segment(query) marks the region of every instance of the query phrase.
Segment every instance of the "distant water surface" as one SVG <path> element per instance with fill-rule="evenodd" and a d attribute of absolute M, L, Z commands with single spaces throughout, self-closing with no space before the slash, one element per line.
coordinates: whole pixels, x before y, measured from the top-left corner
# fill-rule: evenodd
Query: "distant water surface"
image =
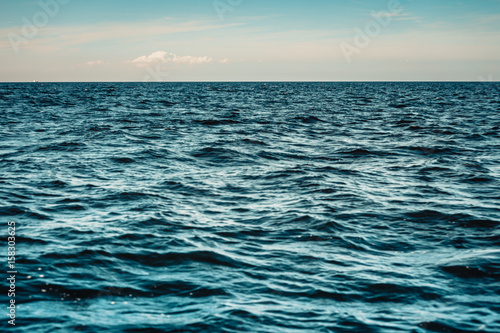
<path fill-rule="evenodd" d="M 0 216 L 5 236 L 8 221 L 16 221 L 18 272 L 16 301 L 19 305 L 15 327 L 8 327 L 6 315 L 0 323 L 0 329 L 15 332 L 477 332 L 500 332 L 500 83 L 46 83 L 14 84 L 4 83 L 0 85 Z M 5 311 L 8 301 L 3 291 L 0 299 Z"/>

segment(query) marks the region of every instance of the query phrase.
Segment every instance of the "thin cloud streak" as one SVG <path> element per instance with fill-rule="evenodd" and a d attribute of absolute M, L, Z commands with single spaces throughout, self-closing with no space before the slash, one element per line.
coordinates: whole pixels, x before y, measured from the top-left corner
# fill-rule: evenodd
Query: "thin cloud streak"
<path fill-rule="evenodd" d="M 90 67 L 91 67 L 99 65 L 103 65 L 104 63 L 105 62 L 101 60 L 98 60 L 94 61 L 90 61 L 85 64 Z"/>
<path fill-rule="evenodd" d="M 212 58 L 205 56 L 198 56 L 200 57 L 192 56 L 180 56 L 176 54 L 163 51 L 158 51 L 148 55 L 140 56 L 130 62 L 132 63 L 140 65 L 155 63 L 167 63 L 182 64 L 197 65 L 212 62 Z"/>

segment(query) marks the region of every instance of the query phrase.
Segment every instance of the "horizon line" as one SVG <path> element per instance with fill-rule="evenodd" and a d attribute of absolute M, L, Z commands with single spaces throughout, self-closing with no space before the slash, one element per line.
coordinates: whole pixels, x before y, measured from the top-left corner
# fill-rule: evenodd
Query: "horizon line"
<path fill-rule="evenodd" d="M 5 83 L 37 83 L 41 84 L 46 83 L 257 83 L 261 82 L 268 83 L 266 82 L 287 83 L 357 83 L 401 83 L 405 82 L 409 83 L 416 82 L 428 83 L 432 82 L 437 83 L 500 83 L 500 81 L 495 80 L 491 81 L 487 80 L 341 80 L 337 81 L 329 80 L 292 80 L 288 81 L 284 80 L 246 80 L 242 81 L 232 80 L 220 80 L 216 81 L 204 80 L 199 81 L 193 80 L 189 80 L 185 81 L 35 81 L 0 81 L 0 84 Z"/>

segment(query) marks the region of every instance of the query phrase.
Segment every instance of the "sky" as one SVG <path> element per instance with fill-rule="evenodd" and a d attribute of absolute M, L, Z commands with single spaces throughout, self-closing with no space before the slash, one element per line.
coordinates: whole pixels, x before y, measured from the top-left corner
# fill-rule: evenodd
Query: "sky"
<path fill-rule="evenodd" d="M 0 0 L 0 82 L 34 81 L 46 82 L 107 81 L 498 81 L 500 77 L 500 0 L 471 0 L 465 1 L 433 0 L 158 0 Z"/>

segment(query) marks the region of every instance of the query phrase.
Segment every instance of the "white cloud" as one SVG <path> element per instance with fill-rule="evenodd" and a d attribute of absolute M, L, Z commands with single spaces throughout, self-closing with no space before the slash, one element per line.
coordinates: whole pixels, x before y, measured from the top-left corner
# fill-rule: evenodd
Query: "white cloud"
<path fill-rule="evenodd" d="M 230 59 L 226 58 L 225 58 L 221 60 L 220 59 L 219 63 L 224 64 L 231 62 L 230 61 Z"/>
<path fill-rule="evenodd" d="M 131 61 L 131 63 L 140 64 L 163 63 L 185 64 L 196 65 L 201 64 L 208 63 L 212 62 L 212 58 L 205 56 L 195 57 L 197 56 L 180 56 L 173 53 L 162 51 L 158 51 L 148 55 L 141 56 Z"/>
<path fill-rule="evenodd" d="M 86 65 L 91 67 L 94 66 L 99 65 L 103 65 L 104 63 L 105 62 L 101 60 L 97 60 L 95 61 L 91 61 L 86 63 Z"/>

